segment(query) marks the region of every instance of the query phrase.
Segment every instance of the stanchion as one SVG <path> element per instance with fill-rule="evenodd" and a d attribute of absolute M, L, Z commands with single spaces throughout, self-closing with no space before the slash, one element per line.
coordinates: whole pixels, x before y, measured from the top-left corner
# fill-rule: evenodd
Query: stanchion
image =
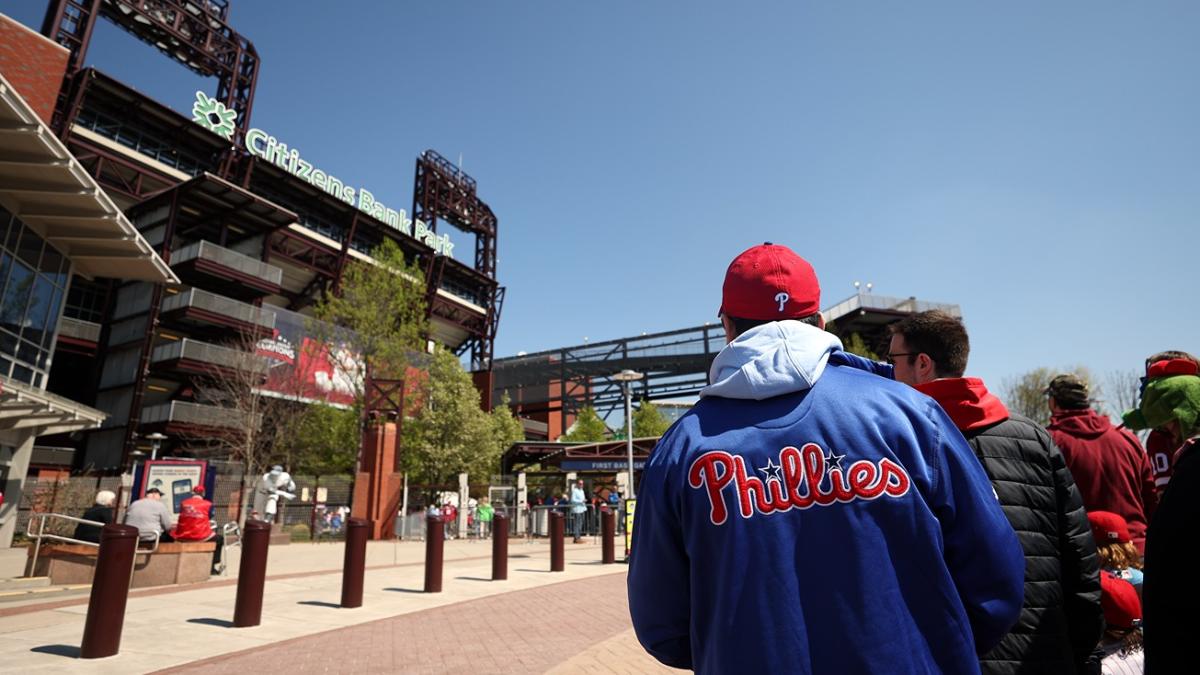
<path fill-rule="evenodd" d="M 444 530 L 443 519 L 439 516 L 428 516 L 426 526 L 426 547 L 424 593 L 437 593 L 442 591 L 442 570 L 443 566 Z"/>
<path fill-rule="evenodd" d="M 552 511 L 549 515 L 549 532 L 551 548 L 551 572 L 564 571 L 565 567 L 564 562 L 564 514 L 557 511 Z"/>
<path fill-rule="evenodd" d="M 108 657 L 118 654 L 138 535 L 137 527 L 109 523 L 101 529 L 98 557 L 87 612 L 80 653 L 81 658 L 87 659 Z"/>
<path fill-rule="evenodd" d="M 508 534 L 509 525 L 508 519 L 501 511 L 494 514 L 492 526 L 493 545 L 492 550 L 492 580 L 507 580 Z"/>
<path fill-rule="evenodd" d="M 261 618 L 271 524 L 260 520 L 247 520 L 241 542 L 242 551 L 238 575 L 237 591 L 233 623 L 234 627 L 252 627 L 261 624 Z"/>
<path fill-rule="evenodd" d="M 602 521 L 601 526 L 602 536 L 602 564 L 615 564 L 614 538 L 615 534 L 615 514 L 606 505 L 602 507 L 601 515 Z"/>
<path fill-rule="evenodd" d="M 342 608 L 357 608 L 363 605 L 363 592 L 366 556 L 366 549 L 369 527 L 367 520 L 358 518 L 350 518 L 347 523 L 346 528 L 341 604 Z"/>

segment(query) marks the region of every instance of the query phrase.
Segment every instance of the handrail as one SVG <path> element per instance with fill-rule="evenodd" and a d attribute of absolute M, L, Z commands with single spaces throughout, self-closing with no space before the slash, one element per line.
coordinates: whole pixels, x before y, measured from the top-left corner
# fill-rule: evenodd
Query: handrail
<path fill-rule="evenodd" d="M 87 541 L 45 532 L 45 526 L 47 518 L 58 518 L 66 521 L 103 527 L 106 523 L 55 513 L 36 513 L 31 515 L 27 527 L 26 536 L 36 541 L 32 562 L 29 567 L 30 574 L 35 570 L 43 539 L 93 547 L 99 549 L 99 543 Z M 148 549 L 142 548 L 135 549 L 135 553 L 151 554 L 156 552 L 160 541 L 160 533 L 155 532 L 152 547 Z M 33 532 L 33 519 L 38 519 L 38 533 Z M 139 546 L 143 540 L 139 539 Z"/>

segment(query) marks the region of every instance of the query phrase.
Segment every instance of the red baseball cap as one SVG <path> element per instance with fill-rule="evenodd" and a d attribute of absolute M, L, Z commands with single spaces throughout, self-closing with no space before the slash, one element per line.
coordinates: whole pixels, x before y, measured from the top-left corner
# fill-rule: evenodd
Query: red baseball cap
<path fill-rule="evenodd" d="M 1135 589 L 1129 582 L 1105 571 L 1101 573 L 1101 581 L 1102 593 L 1101 601 L 1105 622 L 1110 627 L 1120 629 L 1131 629 L 1140 623 L 1142 616 L 1142 605 Z"/>
<path fill-rule="evenodd" d="M 787 247 L 767 242 L 744 251 L 736 257 L 728 267 L 723 285 L 722 304 L 718 313 L 737 318 L 755 320 L 774 320 L 802 318 L 819 312 L 820 292 L 818 279 L 811 265 Z"/>
<path fill-rule="evenodd" d="M 1097 545 L 1112 543 L 1127 543 L 1131 541 L 1131 536 L 1125 519 L 1115 513 L 1104 511 L 1093 511 L 1088 513 L 1088 519 L 1092 529 L 1094 539 Z"/>

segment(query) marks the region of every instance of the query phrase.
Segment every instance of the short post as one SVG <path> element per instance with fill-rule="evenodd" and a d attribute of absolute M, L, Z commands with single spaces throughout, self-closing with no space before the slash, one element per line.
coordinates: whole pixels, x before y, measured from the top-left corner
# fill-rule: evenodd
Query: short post
<path fill-rule="evenodd" d="M 429 515 L 427 519 L 424 593 L 437 593 L 442 591 L 442 577 L 444 542 L 444 528 L 443 519 L 439 516 Z"/>
<path fill-rule="evenodd" d="M 262 608 L 271 526 L 269 522 L 258 520 L 247 520 L 243 533 L 241 544 L 242 550 L 239 570 L 233 623 L 234 627 L 252 627 L 261 624 Z"/>
<path fill-rule="evenodd" d="M 86 618 L 80 653 L 81 658 L 88 659 L 108 657 L 118 653 L 139 531 L 135 527 L 117 524 L 108 524 L 101 529 L 99 550 Z"/>
<path fill-rule="evenodd" d="M 552 511 L 549 515 L 549 532 L 551 548 L 551 572 L 564 571 L 565 567 L 564 562 L 564 514 L 559 511 Z"/>
<path fill-rule="evenodd" d="M 508 519 L 503 512 L 498 511 L 493 515 L 492 530 L 492 580 L 507 580 L 508 533 L 509 526 Z"/>
<path fill-rule="evenodd" d="M 346 525 L 343 577 L 342 584 L 341 607 L 346 608 L 357 608 L 362 606 L 365 568 L 366 549 L 369 527 L 367 520 L 359 518 L 350 518 Z"/>
<path fill-rule="evenodd" d="M 602 556 L 602 564 L 615 564 L 615 559 L 614 541 L 615 533 L 615 514 L 607 505 L 603 505 L 601 510 Z"/>

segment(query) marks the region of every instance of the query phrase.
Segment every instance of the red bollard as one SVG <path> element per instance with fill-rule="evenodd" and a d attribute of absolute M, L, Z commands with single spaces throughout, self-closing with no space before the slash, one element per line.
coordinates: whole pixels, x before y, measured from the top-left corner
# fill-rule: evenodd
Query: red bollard
<path fill-rule="evenodd" d="M 80 654 L 81 658 L 88 659 L 108 657 L 118 653 L 139 531 L 135 527 L 117 524 L 109 524 L 102 527 L 96 568 L 89 601 Z"/>
<path fill-rule="evenodd" d="M 563 572 L 565 568 L 564 559 L 564 514 L 558 511 L 552 511 L 549 515 L 549 532 L 551 547 L 551 572 Z"/>
<path fill-rule="evenodd" d="M 442 591 L 442 577 L 444 538 L 445 534 L 443 520 L 440 516 L 427 516 L 424 592 L 429 593 L 437 593 Z"/>
<path fill-rule="evenodd" d="M 242 552 L 239 570 L 233 623 L 234 627 L 252 627 L 261 624 L 261 619 L 271 524 L 261 520 L 247 520 L 244 528 L 241 542 Z"/>
<path fill-rule="evenodd" d="M 502 512 L 495 512 L 492 527 L 493 546 L 492 551 L 492 580 L 507 580 L 508 534 L 509 523 L 507 518 Z"/>
<path fill-rule="evenodd" d="M 615 514 L 607 506 L 603 506 L 601 515 L 602 519 L 602 564 L 615 564 L 614 538 L 615 534 Z"/>
<path fill-rule="evenodd" d="M 369 528 L 369 524 L 365 519 L 351 518 L 347 521 L 345 545 L 341 603 L 342 608 L 357 608 L 362 606 L 365 568 L 366 548 Z"/>

